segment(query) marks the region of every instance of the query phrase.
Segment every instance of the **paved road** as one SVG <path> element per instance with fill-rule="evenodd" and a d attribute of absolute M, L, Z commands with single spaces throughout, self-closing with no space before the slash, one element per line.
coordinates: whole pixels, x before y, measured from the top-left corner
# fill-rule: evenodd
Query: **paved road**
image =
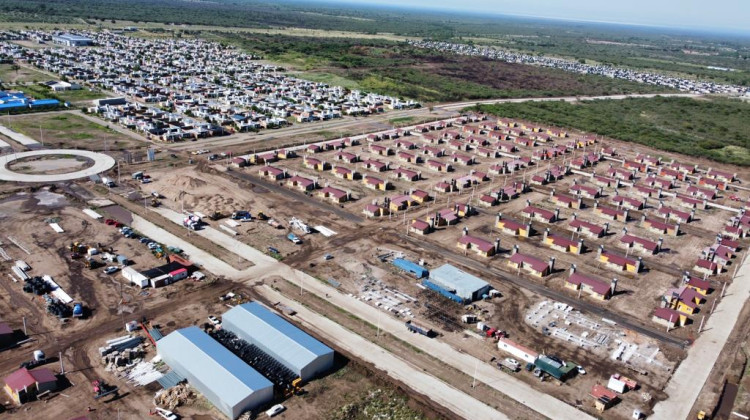
<path fill-rule="evenodd" d="M 451 411 L 461 418 L 470 419 L 509 419 L 509 417 L 437 378 L 422 371 L 396 355 L 367 340 L 325 317 L 286 297 L 266 286 L 255 288 L 261 294 L 273 302 L 279 302 L 293 309 L 298 313 L 293 317 L 307 328 L 347 352 L 385 372 L 393 378 L 405 384 L 415 391 L 423 395 Z"/>
<path fill-rule="evenodd" d="M 420 247 L 438 253 L 444 258 L 482 273 L 484 273 L 484 278 L 491 283 L 495 279 L 509 282 L 517 286 L 554 300 L 565 303 L 585 312 L 617 322 L 622 327 L 627 328 L 642 334 L 656 339 L 662 342 L 682 347 L 686 345 L 684 341 L 665 332 L 654 328 L 644 326 L 634 319 L 625 315 L 611 311 L 586 301 L 574 298 L 565 293 L 554 290 L 530 280 L 487 266 L 477 261 L 436 244 L 426 241 L 422 241 L 403 235 L 398 236 L 415 247 Z"/>
<path fill-rule="evenodd" d="M 0 180 L 6 181 L 43 183 L 44 182 L 58 182 L 84 178 L 104 172 L 112 168 L 116 163 L 113 158 L 105 154 L 82 150 L 62 149 L 54 149 L 52 150 L 38 150 L 8 154 L 0 157 Z M 14 172 L 8 169 L 7 165 L 16 160 L 29 157 L 42 156 L 48 155 L 72 155 L 84 157 L 94 161 L 94 165 L 88 168 L 78 171 L 68 173 L 48 175 L 40 174 L 26 174 Z"/>
<path fill-rule="evenodd" d="M 12 130 L 0 124 L 0 134 L 4 135 L 14 141 L 25 147 L 30 148 L 37 147 L 41 147 L 41 144 L 37 141 L 21 133 Z"/>
<path fill-rule="evenodd" d="M 745 256 L 744 260 L 732 282 L 726 289 L 726 294 L 717 305 L 714 311 L 705 325 L 704 330 L 696 340 L 688 353 L 687 357 L 679 366 L 664 390 L 669 398 L 655 405 L 653 419 L 685 419 L 689 417 L 692 407 L 708 378 L 724 346 L 738 321 L 739 315 L 750 295 L 750 260 Z"/>

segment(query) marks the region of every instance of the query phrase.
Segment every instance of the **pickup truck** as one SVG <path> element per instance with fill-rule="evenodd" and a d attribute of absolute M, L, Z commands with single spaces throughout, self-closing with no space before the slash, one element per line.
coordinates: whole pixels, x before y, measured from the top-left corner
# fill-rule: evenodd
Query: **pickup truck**
<path fill-rule="evenodd" d="M 293 233 L 289 233 L 287 236 L 288 239 L 295 244 L 302 244 L 302 240 Z"/>

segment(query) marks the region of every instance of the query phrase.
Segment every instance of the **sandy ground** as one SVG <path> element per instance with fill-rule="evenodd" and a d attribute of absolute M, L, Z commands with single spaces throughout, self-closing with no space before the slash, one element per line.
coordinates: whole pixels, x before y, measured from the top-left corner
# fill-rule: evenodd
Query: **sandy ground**
<path fill-rule="evenodd" d="M 747 280 L 750 276 L 750 261 L 746 258 L 733 281 L 726 289 L 726 295 L 716 307 L 713 314 L 706 323 L 704 330 L 693 345 L 687 357 L 675 372 L 665 390 L 669 396 L 668 400 L 656 405 L 653 418 L 662 419 L 687 418 L 690 413 L 692 405 L 686 403 L 695 401 L 709 376 L 723 346 L 728 339 L 738 320 L 738 316 L 750 293 L 750 284 Z"/>
<path fill-rule="evenodd" d="M 321 315 L 311 311 L 295 301 L 289 299 L 267 287 L 259 289 L 270 300 L 280 302 L 294 309 L 297 313 L 296 318 L 301 320 L 305 326 L 350 352 L 355 353 L 365 361 L 386 372 L 391 376 L 407 385 L 417 392 L 425 395 L 437 403 L 447 408 L 459 416 L 465 418 L 500 419 L 508 419 L 509 417 L 432 376 L 416 369 L 406 361 L 380 347 Z"/>

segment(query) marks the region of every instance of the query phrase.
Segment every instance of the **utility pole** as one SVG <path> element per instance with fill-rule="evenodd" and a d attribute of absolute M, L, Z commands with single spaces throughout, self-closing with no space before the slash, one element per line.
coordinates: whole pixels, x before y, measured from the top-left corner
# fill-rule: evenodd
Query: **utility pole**
<path fill-rule="evenodd" d="M 23 326 L 24 336 L 28 337 L 27 330 L 27 328 L 26 319 L 24 315 L 23 320 Z"/>
<path fill-rule="evenodd" d="M 64 365 L 62 356 L 62 352 L 61 351 L 57 354 L 59 354 L 60 368 L 62 376 L 63 375 L 65 374 Z"/>

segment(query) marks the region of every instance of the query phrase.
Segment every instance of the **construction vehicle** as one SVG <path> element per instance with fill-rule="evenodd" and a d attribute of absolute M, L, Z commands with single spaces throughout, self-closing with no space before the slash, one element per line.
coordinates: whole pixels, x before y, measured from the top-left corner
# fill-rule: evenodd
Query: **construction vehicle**
<path fill-rule="evenodd" d="M 114 394 L 116 398 L 119 388 L 116 386 L 109 385 L 102 380 L 96 380 L 92 382 L 94 394 L 94 399 L 97 400 L 108 395 Z"/>
<path fill-rule="evenodd" d="M 211 221 L 216 221 L 221 219 L 225 216 L 219 211 L 214 211 L 209 215 L 209 219 L 213 220 Z"/>
<path fill-rule="evenodd" d="M 268 220 L 268 216 L 267 216 L 261 211 L 259 212 L 258 212 L 256 216 L 259 220 L 263 220 L 264 221 Z"/>
<path fill-rule="evenodd" d="M 406 327 L 410 332 L 421 334 L 430 338 L 435 337 L 437 334 L 432 330 L 430 328 L 424 327 L 409 320 L 405 322 Z"/>
<path fill-rule="evenodd" d="M 79 318 L 83 317 L 83 304 L 79 302 L 76 302 L 75 304 L 74 302 L 72 316 L 75 317 Z"/>
<path fill-rule="evenodd" d="M 250 212 L 248 211 L 236 211 L 231 214 L 231 219 L 236 220 L 238 220 L 244 222 L 248 221 L 252 221 L 252 216 Z"/>
<path fill-rule="evenodd" d="M 33 359 L 22 363 L 20 365 L 21 368 L 32 369 L 39 366 L 46 364 L 47 360 L 44 352 L 40 350 L 35 350 L 33 353 Z"/>
<path fill-rule="evenodd" d="M 132 179 L 136 180 L 140 180 L 143 179 L 144 175 L 142 171 L 140 171 L 132 174 Z"/>
<path fill-rule="evenodd" d="M 702 410 L 697 413 L 697 420 L 708 420 L 709 417 L 705 411 Z"/>
<path fill-rule="evenodd" d="M 72 242 L 69 247 L 69 251 L 76 253 L 85 254 L 88 250 L 88 246 L 85 245 L 79 242 Z"/>
<path fill-rule="evenodd" d="M 152 197 L 150 201 L 150 205 L 153 207 L 157 207 L 161 205 L 161 202 L 156 197 Z"/>
<path fill-rule="evenodd" d="M 95 269 L 101 266 L 102 264 L 94 259 L 89 257 L 88 257 L 84 259 L 84 266 L 89 269 Z"/>

